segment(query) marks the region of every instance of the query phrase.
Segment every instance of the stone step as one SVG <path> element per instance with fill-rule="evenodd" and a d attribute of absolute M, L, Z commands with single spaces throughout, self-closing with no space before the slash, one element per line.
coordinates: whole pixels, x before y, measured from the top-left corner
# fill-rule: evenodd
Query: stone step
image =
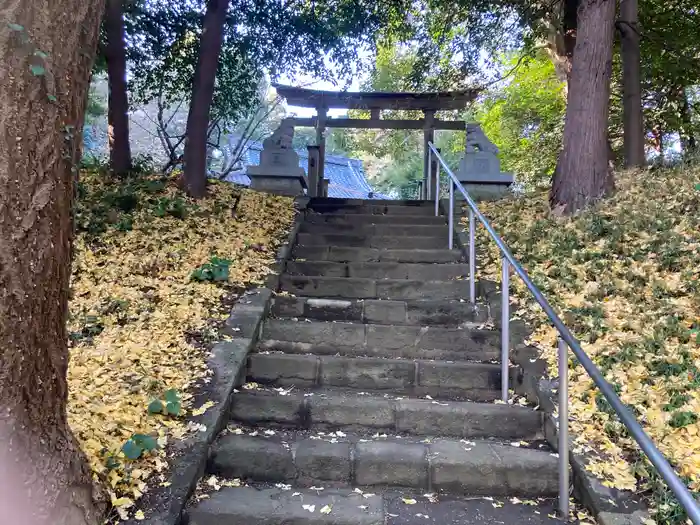
<path fill-rule="evenodd" d="M 419 300 L 413 301 L 327 299 L 279 295 L 274 297 L 271 310 L 272 315 L 279 318 L 302 318 L 321 321 L 337 321 L 379 324 L 432 326 L 437 325 L 456 327 L 460 326 L 464 328 L 477 326 L 488 321 L 490 315 L 494 323 L 500 322 L 500 310 L 494 311 L 499 305 L 486 305 L 477 303 L 476 308 L 466 301 Z"/>
<path fill-rule="evenodd" d="M 394 262 L 417 263 L 451 263 L 463 261 L 464 257 L 460 250 L 436 249 L 427 250 L 366 248 L 335 246 L 307 246 L 295 245 L 293 249 L 293 258 L 307 260 L 345 262 Z"/>
<path fill-rule="evenodd" d="M 562 525 L 562 521 L 555 517 L 557 506 L 556 498 L 538 498 L 537 502 L 522 503 L 516 499 L 484 497 L 458 498 L 411 490 L 389 491 L 379 495 L 349 488 L 316 490 L 295 487 L 271 488 L 267 485 L 253 486 L 234 488 L 225 487 L 188 509 L 190 525 L 373 525 L 463 525 L 468 524 L 491 525 Z M 403 499 L 415 499 L 415 504 L 407 505 Z M 589 522 L 574 520 L 572 524 Z"/>
<path fill-rule="evenodd" d="M 529 499 L 526 504 L 516 498 L 495 499 L 491 497 L 464 498 L 446 497 L 441 495 L 419 492 L 413 494 L 403 491 L 399 493 L 383 495 L 387 520 L 385 525 L 564 525 L 591 524 L 588 520 L 562 521 L 557 516 L 557 498 L 537 498 L 537 502 Z M 416 503 L 408 506 L 404 501 L 405 498 L 415 499 Z"/>
<path fill-rule="evenodd" d="M 430 201 L 413 199 L 361 199 L 345 198 L 323 197 L 314 197 L 309 200 L 309 205 L 312 209 L 317 206 L 361 206 L 366 205 L 389 206 L 401 206 L 408 207 L 413 206 L 422 207 L 434 205 L 434 202 Z"/>
<path fill-rule="evenodd" d="M 334 356 L 326 355 L 308 355 L 277 353 L 253 353 L 248 358 L 247 380 L 269 386 L 286 386 L 305 387 L 326 386 L 400 393 L 421 397 L 427 395 L 441 399 L 464 399 L 476 401 L 490 401 L 498 398 L 501 379 L 500 365 L 484 363 L 413 360 Z"/>
<path fill-rule="evenodd" d="M 298 321 L 282 319 L 267 319 L 263 327 L 262 338 L 267 339 L 307 343 L 318 345 L 337 345 L 359 347 L 379 347 L 387 349 L 402 350 L 410 348 L 437 349 L 480 353 L 491 356 L 487 359 L 497 358 L 500 347 L 500 332 L 486 329 L 466 329 L 442 327 L 426 327 L 405 325 L 401 326 L 352 323 Z"/>
<path fill-rule="evenodd" d="M 299 435 L 268 436 L 227 433 L 220 436 L 212 447 L 209 470 L 213 475 L 248 480 L 293 483 L 297 486 L 315 486 L 404 487 L 462 495 L 470 495 L 537 497 L 556 495 L 558 477 L 557 458 L 547 451 L 491 442 L 442 439 L 429 439 L 422 442 L 411 442 L 407 440 L 371 438 L 353 441 L 335 437 L 327 441 Z"/>
<path fill-rule="evenodd" d="M 280 290 L 297 296 L 354 299 L 416 300 L 467 300 L 469 296 L 469 279 L 439 281 L 432 281 L 401 279 L 382 279 L 378 280 L 361 278 L 306 276 L 283 274 L 280 278 Z"/>
<path fill-rule="evenodd" d="M 342 213 L 308 213 L 305 218 L 304 224 L 344 224 L 351 223 L 357 225 L 366 224 L 370 225 L 374 224 L 407 225 L 438 225 L 443 226 L 447 223 L 445 217 L 430 215 L 414 215 L 410 214 L 400 215 L 383 215 L 354 213 L 350 215 Z"/>
<path fill-rule="evenodd" d="M 365 204 L 357 205 L 330 204 L 320 203 L 311 205 L 312 212 L 321 214 L 328 213 L 339 213 L 347 215 L 361 214 L 380 215 L 395 215 L 399 216 L 403 215 L 422 216 L 435 216 L 435 212 L 434 205 L 426 204 L 407 206 L 377 203 L 371 201 Z"/>
<path fill-rule="evenodd" d="M 261 388 L 256 390 L 243 390 L 234 395 L 231 415 L 234 420 L 253 426 L 268 423 L 272 423 L 294 428 L 370 433 L 380 431 L 393 434 L 404 433 L 416 436 L 443 436 L 461 438 L 493 438 L 503 440 L 531 440 L 542 438 L 542 414 L 530 408 L 501 404 L 446 401 L 442 402 L 436 400 L 373 395 L 358 391 L 333 388 L 284 390 L 281 395 L 278 390 Z"/>
<path fill-rule="evenodd" d="M 343 490 L 326 489 L 322 491 L 298 489 L 293 491 L 266 487 L 225 487 L 188 509 L 189 525 L 385 525 L 385 516 L 382 497 Z M 321 511 L 327 506 L 331 509 L 328 513 Z"/>
<path fill-rule="evenodd" d="M 447 249 L 448 245 L 448 240 L 446 236 L 373 236 L 342 234 L 332 234 L 298 233 L 296 240 L 298 245 L 305 246 L 333 246 L 367 248 L 384 249 Z"/>
<path fill-rule="evenodd" d="M 433 281 L 445 281 L 468 277 L 469 272 L 469 265 L 464 263 L 458 264 L 401 263 L 382 262 L 352 263 L 338 263 L 330 261 L 289 261 L 286 266 L 286 273 L 291 275 L 359 278 L 379 280 L 384 279 L 403 279 Z"/>
<path fill-rule="evenodd" d="M 258 344 L 259 352 L 280 352 L 288 354 L 337 356 L 350 357 L 370 357 L 390 359 L 462 361 L 472 362 L 495 361 L 499 353 L 495 349 L 486 351 L 461 349 L 457 350 L 429 349 L 415 347 L 391 348 L 368 346 L 351 346 L 340 343 L 326 344 L 317 344 L 269 339 L 265 339 Z"/>
<path fill-rule="evenodd" d="M 448 236 L 448 228 L 446 224 L 358 224 L 352 220 L 330 224 L 307 222 L 302 223 L 300 231 L 303 233 L 307 233 L 315 235 L 332 234 L 347 234 L 363 236 L 434 236 L 443 239 L 447 242 Z"/>

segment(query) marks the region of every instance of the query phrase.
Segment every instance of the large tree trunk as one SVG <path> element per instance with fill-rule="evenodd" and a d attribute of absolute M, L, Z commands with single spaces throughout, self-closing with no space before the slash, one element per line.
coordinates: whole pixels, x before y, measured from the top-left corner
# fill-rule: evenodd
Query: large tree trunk
<path fill-rule="evenodd" d="M 129 140 L 128 98 L 127 93 L 126 68 L 126 54 L 125 33 L 123 9 L 123 0 L 107 0 L 107 6 L 105 16 L 105 26 L 107 41 L 105 52 L 107 65 L 109 89 L 108 112 L 108 135 L 110 151 L 110 161 L 112 169 L 117 173 L 124 173 L 130 169 L 132 161 Z"/>
<path fill-rule="evenodd" d="M 75 174 L 80 160 L 81 134 L 90 75 L 104 2 L 99 0 L 34 0 L 27 2 L 0 0 L 0 133 L 0 515 L 4 522 L 31 525 L 88 525 L 101 523 L 101 505 L 95 502 L 91 473 L 86 459 L 68 426 L 66 409 L 68 352 L 66 328 L 72 237 L 71 210 Z"/>
<path fill-rule="evenodd" d="M 644 139 L 644 130 L 642 108 L 641 81 L 641 65 L 640 38 L 638 26 L 638 0 L 621 0 L 620 32 L 621 36 L 621 50 L 623 69 L 623 103 L 624 159 L 626 167 L 640 167 L 645 164 Z"/>
<path fill-rule="evenodd" d="M 207 140 L 210 109 L 213 97 L 218 61 L 223 39 L 226 16 L 229 0 L 208 0 L 201 38 L 198 61 L 195 72 L 191 102 L 189 110 L 184 151 L 184 181 L 186 190 L 191 196 L 198 197 L 204 196 L 206 189 Z"/>
<path fill-rule="evenodd" d="M 614 186 L 611 169 L 609 171 L 607 137 L 614 28 L 615 0 L 582 0 L 578 14 L 578 30 L 569 90 L 569 95 L 563 139 L 563 148 L 554 177 L 550 200 L 553 209 L 566 213 L 572 213 L 610 192 Z"/>

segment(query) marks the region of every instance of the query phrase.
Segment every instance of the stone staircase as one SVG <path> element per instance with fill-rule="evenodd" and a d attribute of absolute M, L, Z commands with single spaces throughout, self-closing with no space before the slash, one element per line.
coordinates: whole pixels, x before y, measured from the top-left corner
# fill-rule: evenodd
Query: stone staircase
<path fill-rule="evenodd" d="M 500 319 L 499 298 L 488 283 L 479 283 L 477 295 L 486 299 L 475 308 L 468 303 L 468 267 L 460 251 L 447 249 L 447 228 L 444 217 L 435 217 L 431 204 L 416 202 L 341 201 L 315 199 L 308 210 L 256 352 L 249 357 L 246 385 L 234 396 L 230 423 L 213 445 L 207 473 L 223 478 L 239 478 L 248 486 L 224 488 L 189 508 L 189 525 L 332 525 L 519 523 L 560 523 L 552 517 L 557 489 L 557 459 L 543 442 L 542 414 L 530 407 L 499 403 L 500 373 L 499 358 L 500 332 L 494 329 L 492 319 Z"/>

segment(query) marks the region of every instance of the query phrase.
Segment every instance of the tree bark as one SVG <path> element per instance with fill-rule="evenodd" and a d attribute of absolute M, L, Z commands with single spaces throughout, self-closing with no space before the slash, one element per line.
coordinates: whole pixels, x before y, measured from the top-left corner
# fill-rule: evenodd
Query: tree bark
<path fill-rule="evenodd" d="M 563 138 L 563 148 L 554 177 L 550 198 L 551 208 L 564 213 L 572 213 L 614 190 L 614 182 L 608 164 L 608 150 L 607 137 L 614 28 L 615 0 L 583 0 L 579 8 L 577 36 L 569 90 L 569 96 Z"/>
<path fill-rule="evenodd" d="M 646 163 L 644 147 L 644 131 L 642 107 L 641 80 L 641 63 L 640 36 L 638 26 L 638 0 L 621 0 L 620 32 L 621 36 L 621 50 L 623 70 L 622 74 L 623 86 L 623 100 L 624 162 L 626 167 L 642 167 Z"/>
<path fill-rule="evenodd" d="M 227 11 L 229 0 L 208 0 L 204 19 L 198 59 L 194 77 L 192 97 L 188 117 L 184 153 L 184 182 L 186 191 L 193 197 L 201 197 L 205 195 L 207 178 L 206 170 L 207 158 L 207 142 L 210 108 L 212 102 L 219 56 L 221 50 Z"/>
<path fill-rule="evenodd" d="M 129 138 L 128 100 L 127 91 L 126 68 L 126 50 L 123 5 L 123 0 L 106 0 L 105 27 L 107 39 L 105 54 L 107 65 L 109 93 L 108 108 L 108 136 L 110 151 L 110 161 L 112 169 L 117 173 L 127 172 L 131 167 L 132 162 Z"/>
<path fill-rule="evenodd" d="M 546 48 L 555 68 L 557 76 L 560 81 L 565 83 L 564 96 L 566 97 L 568 93 L 568 84 L 572 68 L 572 63 L 576 41 L 577 23 L 577 11 L 580 0 L 564 0 L 558 3 L 560 12 L 557 20 L 552 20 L 548 25 L 549 28 L 547 40 L 548 44 Z"/>
<path fill-rule="evenodd" d="M 69 359 L 66 328 L 72 237 L 71 210 L 75 175 L 80 158 L 81 138 L 90 74 L 97 44 L 103 0 L 34 0 L 27 2 L 0 0 L 0 139 L 0 514 L 5 522 L 32 525 L 89 525 L 101 523 L 103 504 L 101 490 L 93 488 L 90 468 L 67 423 L 67 367 Z"/>

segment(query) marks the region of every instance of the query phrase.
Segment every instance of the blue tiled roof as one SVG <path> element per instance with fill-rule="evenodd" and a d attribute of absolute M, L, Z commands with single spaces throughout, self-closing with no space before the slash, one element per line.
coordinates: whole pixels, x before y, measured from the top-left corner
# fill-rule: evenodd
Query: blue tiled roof
<path fill-rule="evenodd" d="M 374 193 L 365 176 L 362 160 L 333 155 L 326 155 L 325 162 L 324 178 L 329 179 L 328 196 L 332 198 L 377 199 L 390 199 L 385 195 Z M 242 159 L 244 166 L 258 165 L 260 160 L 260 154 L 262 150 L 262 144 L 258 142 L 251 142 Z M 250 186 L 250 179 L 244 170 L 232 173 L 225 180 L 241 185 Z M 295 150 L 299 156 L 299 164 L 308 176 L 308 151 L 302 150 Z"/>

